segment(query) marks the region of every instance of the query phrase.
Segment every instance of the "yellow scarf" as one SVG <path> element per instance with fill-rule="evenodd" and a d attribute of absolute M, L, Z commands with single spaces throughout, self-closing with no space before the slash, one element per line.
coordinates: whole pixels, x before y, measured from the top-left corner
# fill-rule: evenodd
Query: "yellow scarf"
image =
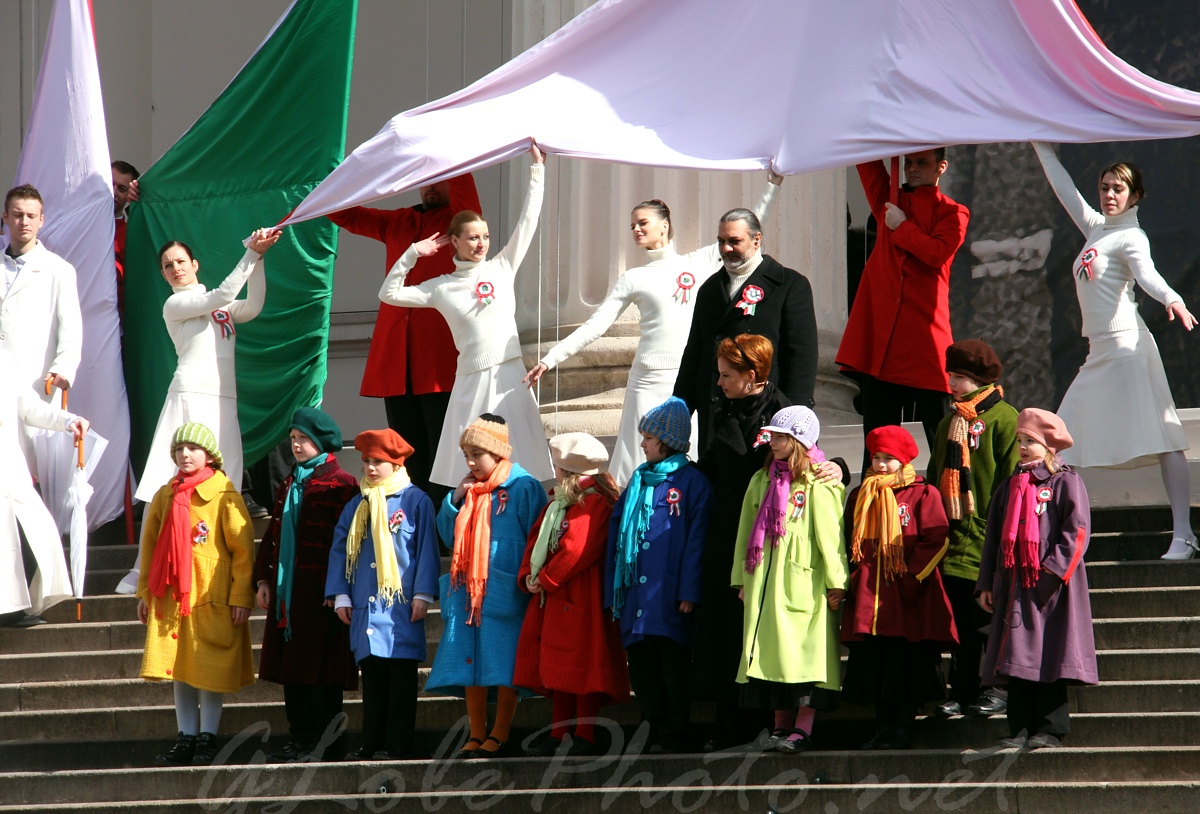
<path fill-rule="evenodd" d="M 851 560 L 857 563 L 863 560 L 862 546 L 864 542 L 876 542 L 876 561 L 882 560 L 881 566 L 886 578 L 890 581 L 893 577 L 907 573 L 903 544 L 903 528 L 900 521 L 899 508 L 893 490 L 913 483 L 916 476 L 913 466 L 908 462 L 899 472 L 889 475 L 870 474 L 863 480 L 854 511 L 854 522 L 851 543 Z"/>
<path fill-rule="evenodd" d="M 360 484 L 360 491 L 364 498 L 356 508 L 347 540 L 346 575 L 349 580 L 353 581 L 362 541 L 367 531 L 369 517 L 371 534 L 373 539 L 378 587 L 376 593 L 384 607 L 390 607 L 397 597 L 402 604 L 407 601 L 403 594 L 402 582 L 388 513 L 387 497 L 400 491 L 411 483 L 405 467 L 399 467 L 389 476 L 380 482 L 372 482 L 364 478 Z"/>

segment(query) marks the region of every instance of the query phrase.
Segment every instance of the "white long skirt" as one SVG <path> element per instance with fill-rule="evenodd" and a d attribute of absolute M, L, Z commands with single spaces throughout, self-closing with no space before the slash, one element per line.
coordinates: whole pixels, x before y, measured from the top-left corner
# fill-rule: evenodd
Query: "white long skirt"
<path fill-rule="evenodd" d="M 474 373 L 457 375 L 451 393 L 448 412 L 444 420 L 430 479 L 437 484 L 454 487 L 469 473 L 459 445 L 462 431 L 483 413 L 490 413 L 504 418 L 508 427 L 513 461 L 517 462 L 539 481 L 553 480 L 553 471 L 544 427 L 541 421 L 538 405 L 532 393 L 523 381 L 526 371 L 520 359 L 510 359 L 492 367 Z"/>
<path fill-rule="evenodd" d="M 635 364 L 631 368 L 625 395 L 617 438 L 610 462 L 609 470 L 621 489 L 625 488 L 633 473 L 646 460 L 640 445 L 641 437 L 638 427 L 641 417 L 650 410 L 662 404 L 672 395 L 678 375 L 678 368 L 668 369 L 651 369 Z M 698 427 L 697 417 L 693 413 L 689 456 L 693 461 L 697 460 Z"/>
<path fill-rule="evenodd" d="M 158 490 L 176 474 L 177 468 L 171 456 L 171 446 L 175 432 L 183 423 L 198 422 L 205 425 L 214 432 L 223 460 L 223 470 L 235 488 L 240 491 L 243 465 L 240 425 L 238 421 L 236 399 L 206 394 L 169 390 L 155 430 L 148 457 L 135 494 L 136 500 L 150 502 Z"/>
<path fill-rule="evenodd" d="M 1188 449 L 1186 435 L 1178 416 L 1157 345 L 1151 333 L 1145 329 L 1117 331 L 1089 337 L 1089 355 L 1065 395 L 1058 411 L 1074 441 L 1074 445 L 1061 454 L 1070 466 L 1133 468 L 1155 464 L 1160 453 Z"/>

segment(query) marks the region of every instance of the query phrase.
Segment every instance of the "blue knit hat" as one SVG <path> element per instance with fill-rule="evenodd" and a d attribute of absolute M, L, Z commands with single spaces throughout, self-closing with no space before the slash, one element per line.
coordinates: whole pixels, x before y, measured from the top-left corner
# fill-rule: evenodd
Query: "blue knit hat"
<path fill-rule="evenodd" d="M 685 402 L 677 397 L 672 396 L 662 404 L 648 411 L 641 419 L 638 425 L 639 431 L 652 435 L 674 450 L 685 453 L 690 447 L 691 420 L 690 411 Z"/>

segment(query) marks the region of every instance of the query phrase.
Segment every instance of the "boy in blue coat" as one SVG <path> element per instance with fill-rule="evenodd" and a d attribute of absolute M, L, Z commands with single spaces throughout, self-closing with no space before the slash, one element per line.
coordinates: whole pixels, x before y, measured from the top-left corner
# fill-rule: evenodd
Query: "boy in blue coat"
<path fill-rule="evenodd" d="M 673 397 L 644 415 L 638 425 L 647 462 L 639 467 L 612 512 L 603 598 L 619 624 L 628 659 L 630 681 L 640 706 L 643 720 L 650 725 L 649 750 L 652 754 L 682 751 L 691 708 L 688 681 L 695 630 L 693 610 L 701 595 L 702 556 L 712 497 L 710 483 L 687 459 L 691 428 L 690 413 L 683 400 Z"/>
<path fill-rule="evenodd" d="M 437 598 L 440 563 L 432 502 L 426 494 L 411 483 L 403 463 L 414 450 L 400 435 L 389 429 L 363 432 L 356 437 L 355 448 L 363 454 L 362 492 L 347 504 L 338 522 L 330 552 L 325 594 L 334 604 L 336 614 L 350 629 L 350 645 L 362 673 L 363 745 L 349 759 L 400 760 L 411 750 L 416 716 L 418 665 L 427 658 L 425 618 L 429 604 Z"/>
<path fill-rule="evenodd" d="M 443 539 L 454 541 L 451 568 L 442 585 L 443 633 L 426 689 L 465 698 L 471 733 L 457 757 L 470 759 L 504 756 L 519 694 L 513 683 L 517 646 L 529 596 L 520 590 L 518 577 L 528 536 L 548 498 L 540 483 L 511 458 L 508 427 L 502 417 L 484 413 L 463 431 L 459 442 L 470 473 L 443 502 L 436 521 Z M 496 713 L 490 733 L 487 728 L 488 699 L 496 702 Z"/>

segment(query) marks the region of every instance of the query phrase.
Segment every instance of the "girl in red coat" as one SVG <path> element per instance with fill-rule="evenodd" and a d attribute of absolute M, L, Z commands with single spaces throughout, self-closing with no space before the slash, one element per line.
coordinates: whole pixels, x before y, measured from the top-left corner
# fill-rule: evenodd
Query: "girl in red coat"
<path fill-rule="evenodd" d="M 842 695 L 851 702 L 875 705 L 877 732 L 863 749 L 905 749 L 911 746 L 910 730 L 920 704 L 945 697 L 941 669 L 941 651 L 958 643 L 950 605 L 938 567 L 948 547 L 948 523 L 939 490 L 916 475 L 911 462 L 919 452 L 911 435 L 899 426 L 884 426 L 871 431 L 865 441 L 873 466 L 861 485 L 853 491 L 846 505 L 845 526 L 851 563 L 850 594 L 840 636 L 850 651 Z"/>
<path fill-rule="evenodd" d="M 531 531 L 518 578 L 522 589 L 537 596 L 529 605 L 519 639 L 513 682 L 553 699 L 553 722 L 550 735 L 527 750 L 534 755 L 553 755 L 568 738 L 568 725 L 575 720 L 574 733 L 569 740 L 567 755 L 585 755 L 594 753 L 594 723 L 600 707 L 629 699 L 629 678 L 618 625 L 602 609 L 601 593 L 604 577 L 604 561 L 610 517 L 619 492 L 610 473 L 599 471 L 609 458 L 603 443 L 584 432 L 557 435 L 549 441 L 557 480 L 552 499 Z"/>

